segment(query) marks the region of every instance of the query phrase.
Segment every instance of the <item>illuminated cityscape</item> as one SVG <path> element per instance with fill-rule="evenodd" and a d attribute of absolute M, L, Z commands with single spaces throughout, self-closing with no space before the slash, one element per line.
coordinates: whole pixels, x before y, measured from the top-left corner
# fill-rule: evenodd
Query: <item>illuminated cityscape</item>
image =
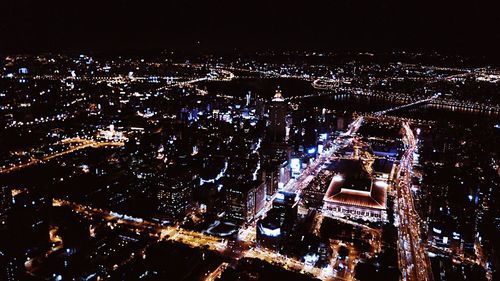
<path fill-rule="evenodd" d="M 10 4 L 0 26 L 0 95 L 0 280 L 200 280 L 223 281 L 250 280 L 406 280 L 410 281 L 471 280 L 499 281 L 500 251 L 500 125 L 500 69 L 497 50 L 500 41 L 486 36 L 489 26 L 469 38 L 496 50 L 463 44 L 454 51 L 455 30 L 439 39 L 439 33 L 421 33 L 414 23 L 398 23 L 380 19 L 399 11 L 414 19 L 424 11 L 420 7 L 411 12 L 385 2 L 387 11 L 375 4 L 330 5 L 297 9 L 283 4 L 235 4 L 233 8 L 255 14 L 251 17 L 205 3 L 197 7 L 176 3 L 151 7 L 103 4 L 92 24 L 85 14 L 94 3 L 65 11 L 50 4 Z M 361 22 L 342 25 L 352 15 L 369 13 L 366 18 L 381 30 L 376 40 Z M 422 28 L 446 23 L 431 13 Z M 432 49 L 411 40 L 425 38 L 435 43 Z M 323 22 L 328 7 L 335 10 L 332 22 Z M 401 36 L 381 28 L 388 24 L 395 27 Z M 61 17 L 47 20 L 41 14 Z M 465 14 L 465 10 L 454 8 L 454 13 Z"/>

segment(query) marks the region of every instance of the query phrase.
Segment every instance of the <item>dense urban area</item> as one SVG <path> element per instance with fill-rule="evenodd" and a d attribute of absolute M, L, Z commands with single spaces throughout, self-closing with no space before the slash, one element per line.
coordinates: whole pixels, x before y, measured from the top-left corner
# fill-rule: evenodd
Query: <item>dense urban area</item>
<path fill-rule="evenodd" d="M 483 59 L 430 53 L 380 53 L 266 52 L 216 55 L 166 51 L 154 53 L 103 54 L 99 53 L 70 54 L 8 55 L 0 57 L 0 280 L 222 280 L 419 280 L 497 280 L 500 254 L 500 69 L 487 64 Z"/>

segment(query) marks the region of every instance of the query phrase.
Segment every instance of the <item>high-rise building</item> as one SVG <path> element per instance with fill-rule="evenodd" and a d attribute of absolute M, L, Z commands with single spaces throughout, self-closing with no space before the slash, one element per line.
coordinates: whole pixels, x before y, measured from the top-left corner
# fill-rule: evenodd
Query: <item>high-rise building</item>
<path fill-rule="evenodd" d="M 226 202 L 228 210 L 227 214 L 228 218 L 238 223 L 248 222 L 255 218 L 255 215 L 265 206 L 265 198 L 266 192 L 265 183 L 261 181 L 252 181 L 245 184 L 231 186 L 226 189 Z"/>
<path fill-rule="evenodd" d="M 259 244 L 272 248 L 276 248 L 280 247 L 281 242 L 284 237 L 288 237 L 291 233 L 295 222 L 297 218 L 298 209 L 297 204 L 297 195 L 294 193 L 279 191 L 272 203 L 272 209 L 268 211 L 267 216 L 263 219 L 258 221 L 257 226 L 256 233 Z"/>
<path fill-rule="evenodd" d="M 269 120 L 270 122 L 267 133 L 267 138 L 269 142 L 274 143 L 282 143 L 285 141 L 286 131 L 286 123 L 287 105 L 280 89 L 277 89 L 275 94 L 269 107 Z"/>
<path fill-rule="evenodd" d="M 192 176 L 188 174 L 183 174 L 176 177 L 163 176 L 162 180 L 158 181 L 157 198 L 159 203 L 158 208 L 161 213 L 168 219 L 174 221 L 182 219 L 192 205 L 192 194 L 197 178 L 196 176 Z"/>
<path fill-rule="evenodd" d="M 281 188 L 287 183 L 290 178 L 290 169 L 288 165 L 292 149 L 292 147 L 288 145 L 284 144 L 264 144 L 261 150 L 262 168 L 262 180 L 265 181 L 266 186 L 267 190 L 267 196 L 272 196 L 277 190 Z"/>
<path fill-rule="evenodd" d="M 294 221 L 296 220 L 298 211 L 297 202 L 297 193 L 281 191 L 277 195 L 273 202 L 273 209 L 279 210 L 279 215 L 281 223 L 283 226 L 284 233 L 288 233 L 290 231 Z"/>

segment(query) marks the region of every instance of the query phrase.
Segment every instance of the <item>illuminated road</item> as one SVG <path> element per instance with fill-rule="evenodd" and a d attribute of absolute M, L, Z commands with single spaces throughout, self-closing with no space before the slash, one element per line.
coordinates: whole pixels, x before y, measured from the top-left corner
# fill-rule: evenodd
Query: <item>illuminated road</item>
<path fill-rule="evenodd" d="M 198 232 L 186 230 L 181 228 L 177 225 L 171 226 L 163 226 L 157 223 L 137 218 L 133 218 L 119 215 L 108 211 L 79 204 L 64 200 L 54 199 L 53 206 L 69 206 L 76 212 L 84 215 L 91 219 L 97 216 L 105 220 L 111 228 L 120 225 L 129 227 L 131 230 L 157 238 L 161 240 L 173 241 L 184 244 L 193 248 L 203 248 L 214 251 L 232 258 L 238 259 L 242 257 L 253 258 L 264 260 L 287 269 L 298 271 L 305 273 L 307 272 L 319 277 L 322 273 L 322 269 L 315 267 L 308 267 L 302 262 L 282 255 L 273 251 L 261 248 L 255 248 L 254 244 L 247 245 L 239 243 L 233 244 L 224 239 L 203 234 Z"/>
<path fill-rule="evenodd" d="M 349 272 L 331 270 L 307 265 L 301 261 L 264 248 L 257 247 L 255 243 L 255 221 L 245 228 L 241 229 L 238 241 L 232 241 L 181 228 L 177 225 L 167 226 L 154 222 L 128 216 L 63 200 L 54 199 L 53 206 L 70 206 L 73 210 L 86 216 L 90 219 L 98 217 L 102 219 L 112 228 L 119 225 L 127 227 L 139 234 L 144 234 L 162 240 L 174 241 L 195 248 L 202 248 L 218 252 L 223 255 L 237 260 L 244 257 L 260 259 L 289 270 L 310 274 L 323 280 L 352 280 L 353 265 L 349 265 Z M 285 187 L 285 190 L 298 193 L 317 175 L 321 167 L 340 146 L 334 143 L 315 159 L 316 160 L 303 170 L 300 176 Z M 347 131 L 336 139 L 349 144 L 363 121 L 363 117 L 357 117 L 350 125 Z M 215 280 L 224 270 L 228 266 L 224 264 L 206 276 L 206 280 Z M 88 141 L 77 147 L 88 146 L 101 146 L 110 144 Z M 260 215 L 264 215 L 272 206 L 272 200 L 269 200 Z M 73 139 L 66 142 L 79 142 Z M 57 157 L 55 154 L 49 157 Z M 332 258 L 333 263 L 337 259 Z"/>
<path fill-rule="evenodd" d="M 178 87 L 187 87 L 191 86 L 196 83 L 209 80 L 214 81 L 230 81 L 237 77 L 230 71 L 220 68 L 215 68 L 210 70 L 212 71 L 206 75 L 208 76 L 197 78 L 196 78 L 186 81 L 180 81 L 164 86 L 157 88 L 156 91 L 159 91 L 173 88 Z M 206 91 L 202 91 L 202 93 L 206 94 Z M 194 65 L 190 65 L 191 68 Z M 186 66 L 188 65 L 183 65 Z"/>
<path fill-rule="evenodd" d="M 274 251 L 255 247 L 255 221 L 245 228 L 241 229 L 238 241 L 231 241 L 197 232 L 180 228 L 178 225 L 166 226 L 150 221 L 130 217 L 99 209 L 61 200 L 54 200 L 54 205 L 65 205 L 70 206 L 77 212 L 92 218 L 97 216 L 104 219 L 111 228 L 117 225 L 126 226 L 136 232 L 155 237 L 159 240 L 169 240 L 184 244 L 194 248 L 203 248 L 214 251 L 226 256 L 236 259 L 244 257 L 261 259 L 282 267 L 286 269 L 310 274 L 323 280 L 352 280 L 353 264 L 348 264 L 349 272 L 324 269 L 306 265 L 301 261 L 282 255 Z M 414 210 L 410 189 L 411 156 L 416 148 L 415 140 L 409 125 L 405 123 L 403 127 L 405 131 L 406 140 L 408 148 L 401 160 L 399 171 L 397 208 L 400 234 L 398 243 L 400 267 L 403 272 L 403 280 L 431 280 L 429 267 L 424 245 L 420 238 L 420 229 L 417 216 Z M 321 167 L 340 146 L 333 144 L 330 148 L 325 150 L 320 156 L 303 171 L 299 177 L 285 186 L 284 190 L 299 193 L 317 174 Z M 351 142 L 363 121 L 363 117 L 358 117 L 352 122 L 347 131 L 337 138 L 345 143 Z M 66 153 L 86 147 L 111 145 L 105 142 L 101 143 L 85 140 L 78 146 L 66 151 L 48 156 L 50 160 L 62 153 Z M 224 271 L 225 265 L 208 274 L 206 280 L 214 280 Z M 272 206 L 272 200 L 269 200 L 260 215 L 264 215 Z M 333 256 L 331 264 L 335 264 L 339 261 Z M 78 140 L 68 140 L 67 142 L 79 143 Z"/>
<path fill-rule="evenodd" d="M 396 220 L 399 232 L 398 241 L 398 252 L 399 264 L 402 274 L 402 280 L 417 281 L 433 280 L 433 276 L 430 267 L 430 262 L 427 254 L 425 241 L 421 239 L 421 228 L 418 215 L 414 208 L 411 187 L 412 156 L 416 148 L 416 141 L 413 132 L 406 121 L 403 126 L 405 137 L 407 144 L 407 149 L 401 159 L 399 165 L 396 195 L 397 193 L 396 208 Z"/>
<path fill-rule="evenodd" d="M 330 143 L 331 147 L 325 150 L 309 165 L 303 170 L 297 179 L 292 179 L 283 187 L 283 191 L 295 193 L 299 195 L 318 174 L 321 169 L 321 167 L 340 147 L 339 145 Z M 268 200 L 263 208 L 252 222 L 246 227 L 241 227 L 239 233 L 238 238 L 240 241 L 255 242 L 256 236 L 256 221 L 267 213 L 272 207 L 272 203 L 276 196 L 276 193 Z M 337 138 L 337 141 L 345 141 L 349 142 L 359 129 L 363 121 L 363 117 L 359 116 L 350 123 L 346 132 L 342 133 L 340 137 Z"/>
<path fill-rule="evenodd" d="M 63 143 L 79 143 L 79 144 L 64 151 L 45 156 L 41 158 L 31 158 L 29 162 L 24 163 L 9 167 L 0 169 L 0 173 L 7 173 L 15 171 L 32 166 L 33 165 L 45 162 L 64 155 L 72 153 L 76 151 L 91 147 L 93 148 L 97 148 L 111 146 L 122 146 L 125 144 L 122 142 L 98 141 L 89 140 L 85 139 L 73 138 L 71 139 L 67 139 L 60 142 Z"/>
<path fill-rule="evenodd" d="M 310 274 L 322 280 L 353 280 L 352 272 L 354 265 L 349 265 L 349 272 L 337 271 L 332 269 L 309 266 L 299 260 L 285 256 L 277 252 L 262 248 L 256 246 L 255 236 L 256 232 L 255 225 L 255 220 L 247 227 L 241 227 L 238 240 L 232 241 L 181 228 L 179 225 L 166 226 L 158 223 L 128 216 L 63 200 L 53 199 L 53 206 L 69 206 L 76 212 L 84 215 L 90 219 L 98 217 L 103 220 L 112 228 L 118 225 L 125 226 L 139 234 L 144 234 L 162 240 L 174 241 L 195 248 L 202 248 L 218 252 L 223 255 L 237 260 L 244 257 L 260 259 L 289 270 Z M 296 180 L 290 182 L 283 190 L 294 192 L 299 194 L 318 173 L 322 166 L 342 145 L 333 144 L 317 157 L 315 161 L 306 168 Z M 349 144 L 361 125 L 363 117 L 359 116 L 351 123 L 347 131 L 342 134 L 336 140 Z M 228 266 L 223 264 L 219 268 L 208 274 L 205 280 L 215 280 L 224 270 Z M 98 143 L 91 141 L 86 141 L 82 146 L 96 146 L 110 145 L 107 143 Z M 272 206 L 273 196 L 259 215 L 263 216 Z M 79 142 L 73 140 L 67 142 Z M 57 157 L 55 154 L 49 157 Z M 332 263 L 336 260 L 334 256 Z"/>
<path fill-rule="evenodd" d="M 352 274 L 349 273 L 347 276 L 339 276 L 335 270 L 330 271 L 311 266 L 306 266 L 303 262 L 295 260 L 272 251 L 261 248 L 258 249 L 250 249 L 244 253 L 244 257 L 250 257 L 262 259 L 274 264 L 278 264 L 289 270 L 299 271 L 303 273 L 309 273 L 322 280 L 352 280 Z M 292 179 L 281 189 L 288 192 L 293 192 L 299 195 L 302 191 L 318 174 L 322 165 L 343 145 L 338 145 L 334 143 L 330 143 L 331 146 L 322 153 L 310 164 L 303 170 L 297 179 Z M 348 130 L 340 135 L 336 140 L 344 144 L 350 143 L 360 127 L 363 121 L 363 117 L 359 116 L 348 126 Z M 248 226 L 240 228 L 238 239 L 241 242 L 252 244 L 256 242 L 256 217 Z M 257 217 L 263 217 L 272 207 L 272 203 L 276 195 L 273 195 L 267 202 Z"/>
<path fill-rule="evenodd" d="M 308 165 L 306 169 L 303 170 L 299 177 L 295 180 L 288 183 L 284 188 L 285 191 L 300 194 L 305 187 L 319 174 L 320 167 L 341 147 L 335 144 L 331 144 L 330 148 L 324 151 L 314 160 L 312 164 Z M 360 117 L 355 118 L 353 122 L 349 124 L 347 131 L 342 133 L 337 139 L 337 141 L 342 141 L 342 137 L 348 140 L 346 141 L 351 143 L 352 139 L 359 129 L 363 121 L 363 116 L 358 116 Z"/>
<path fill-rule="evenodd" d="M 228 267 L 229 264 L 224 262 L 212 272 L 203 280 L 208 281 L 214 281 L 218 279 L 222 274 L 224 270 Z"/>
<path fill-rule="evenodd" d="M 261 259 L 290 270 L 299 271 L 303 273 L 309 273 L 324 280 L 344 280 L 344 278 L 335 278 L 331 275 L 326 275 L 321 268 L 311 266 L 307 266 L 302 262 L 297 260 L 263 248 L 255 248 L 254 243 L 228 243 L 227 240 L 197 232 L 183 229 L 177 225 L 169 226 L 164 226 L 158 223 L 137 218 L 133 218 L 97 208 L 95 208 L 64 200 L 54 199 L 53 206 L 70 206 L 74 211 L 83 215 L 90 219 L 97 217 L 102 218 L 112 229 L 118 225 L 126 226 L 137 233 L 155 237 L 161 240 L 173 241 L 184 244 L 193 248 L 202 248 L 214 251 L 231 258 L 238 259 L 244 257 Z M 215 276 L 217 273 L 212 272 Z"/>
<path fill-rule="evenodd" d="M 201 233 L 180 228 L 179 225 L 165 226 L 158 223 L 115 213 L 103 209 L 95 208 L 64 200 L 54 199 L 53 202 L 53 206 L 69 206 L 76 212 L 84 215 L 89 218 L 98 217 L 103 219 L 108 222 L 108 226 L 113 228 L 117 225 L 124 225 L 137 232 L 156 237 L 162 240 L 169 240 L 185 244 L 191 247 L 207 248 L 207 249 L 215 251 L 222 252 L 226 249 L 227 241 L 217 237 L 206 235 Z"/>
<path fill-rule="evenodd" d="M 192 84 L 208 80 L 208 77 L 201 77 L 203 78 L 198 78 L 187 81 L 181 81 L 168 85 L 157 88 L 156 91 L 159 91 L 177 87 L 181 87 L 188 86 Z"/>

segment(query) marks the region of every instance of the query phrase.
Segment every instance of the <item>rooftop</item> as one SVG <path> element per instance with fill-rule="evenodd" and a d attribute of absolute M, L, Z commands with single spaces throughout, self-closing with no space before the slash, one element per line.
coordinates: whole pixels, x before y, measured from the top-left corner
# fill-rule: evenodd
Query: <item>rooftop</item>
<path fill-rule="evenodd" d="M 386 208 L 386 186 L 373 181 L 369 175 L 364 172 L 360 166 L 361 161 L 355 160 L 340 160 L 344 162 L 343 168 L 349 167 L 351 170 L 340 169 L 336 169 L 337 175 L 333 176 L 326 193 L 325 192 L 324 201 L 369 208 L 384 209 Z"/>
<path fill-rule="evenodd" d="M 274 102 L 283 102 L 284 100 L 284 98 L 280 89 L 277 89 L 274 96 L 272 100 Z"/>

